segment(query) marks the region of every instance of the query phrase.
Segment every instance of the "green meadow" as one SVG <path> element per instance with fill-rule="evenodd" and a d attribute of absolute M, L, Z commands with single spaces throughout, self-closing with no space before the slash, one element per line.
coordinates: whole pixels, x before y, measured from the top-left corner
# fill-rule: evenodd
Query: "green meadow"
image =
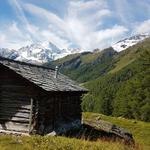
<path fill-rule="evenodd" d="M 70 138 L 62 136 L 51 137 L 49 136 L 41 136 L 37 135 L 33 136 L 25 136 L 5 135 L 0 134 L 0 150 L 149 150 L 150 148 L 150 123 L 148 123 L 140 121 L 124 119 L 124 118 L 111 117 L 95 113 L 91 113 L 85 112 L 87 113 L 83 113 L 83 118 L 88 119 L 95 119 L 99 117 L 104 120 L 109 121 L 126 129 L 130 131 L 133 135 L 135 141 L 135 145 L 127 145 L 120 141 L 113 141 L 102 139 L 98 139 L 94 141 L 85 140 L 84 137 L 80 139 L 74 138 Z"/>

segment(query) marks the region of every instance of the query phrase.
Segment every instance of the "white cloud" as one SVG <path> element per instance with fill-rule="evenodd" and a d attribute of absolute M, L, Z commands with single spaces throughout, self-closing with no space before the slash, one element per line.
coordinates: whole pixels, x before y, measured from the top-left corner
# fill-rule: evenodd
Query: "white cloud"
<path fill-rule="evenodd" d="M 68 17 L 66 21 L 67 23 L 69 39 L 70 39 L 75 43 L 82 49 L 88 50 L 92 50 L 96 48 L 103 48 L 111 45 L 110 44 L 108 41 L 108 40 L 111 41 L 111 40 L 114 35 L 114 40 L 118 35 L 118 37 L 125 33 L 128 30 L 123 27 L 121 29 L 121 26 L 112 26 L 111 28 L 105 29 L 101 29 L 101 25 L 103 22 L 103 18 L 110 17 L 112 13 L 111 12 L 107 7 L 107 5 L 106 1 L 101 0 L 103 1 L 93 0 L 95 1 L 91 1 L 85 2 L 81 1 L 77 3 L 75 2 L 71 2 L 69 7 L 68 10 Z M 107 35 L 107 40 L 106 40 L 105 36 Z M 113 35 L 112 33 L 113 31 Z"/>
<path fill-rule="evenodd" d="M 25 4 L 24 5 L 24 9 L 31 13 L 32 14 L 37 16 L 35 17 L 38 17 L 46 22 L 48 21 L 48 22 L 54 26 L 54 25 L 58 28 L 62 30 L 65 30 L 65 25 L 66 25 L 64 21 L 55 14 L 48 11 L 47 10 L 40 7 L 36 6 L 32 4 L 27 4 L 29 3 Z"/>
<path fill-rule="evenodd" d="M 109 45 L 106 45 L 109 43 L 106 43 L 110 41 L 112 43 L 117 40 L 119 40 L 119 38 L 123 36 L 128 30 L 128 29 L 122 26 L 114 25 L 112 28 L 104 30 L 99 31 L 97 41 L 97 46 L 101 44 L 102 46 L 103 44 L 103 48 Z"/>
<path fill-rule="evenodd" d="M 25 46 L 32 43 L 31 37 L 25 32 L 21 31 L 18 27 L 18 24 L 16 22 L 12 22 L 12 23 L 6 26 L 5 27 L 5 28 L 0 30 L 0 35 L 1 33 L 0 40 L 0 47 L 6 48 L 17 49 L 23 46 Z"/>
<path fill-rule="evenodd" d="M 0 39 L 0 45 L 1 43 L 0 47 L 3 43 L 5 43 L 6 36 L 4 34 L 0 33 L 1 34 Z"/>
<path fill-rule="evenodd" d="M 11 6 L 15 11 L 17 15 L 17 16 L 21 22 L 22 26 L 22 29 L 23 27 L 25 31 L 26 29 L 26 31 L 31 38 L 32 42 L 36 41 L 37 40 L 35 34 L 38 29 L 34 25 L 30 24 L 26 16 L 25 15 L 24 11 L 21 5 L 21 1 L 19 0 L 9 0 L 9 2 Z"/>
<path fill-rule="evenodd" d="M 62 48 L 60 49 L 67 48 L 71 45 L 70 44 L 68 41 L 61 38 L 57 36 L 51 32 L 47 30 L 44 30 L 40 32 L 40 37 L 44 39 L 42 40 L 49 41 L 50 41 L 56 45 L 58 46 L 56 47 Z"/>
<path fill-rule="evenodd" d="M 123 24 L 127 26 L 130 26 L 134 18 L 134 12 L 133 14 L 134 9 L 130 0 L 113 0 L 114 7 L 113 14 L 114 12 L 114 17 L 118 18 L 119 21 Z"/>
<path fill-rule="evenodd" d="M 99 22 L 102 22 L 103 17 L 105 17 L 105 18 L 109 16 L 111 16 L 111 12 L 107 7 L 107 2 L 103 0 L 99 1 L 100 0 L 93 0 L 91 1 L 83 2 L 85 1 L 77 1 L 79 2 L 74 1 L 69 3 L 67 18 L 67 20 L 71 19 L 71 20 L 75 19 L 78 20 L 83 23 L 89 25 L 91 25 L 93 28 L 100 24 Z"/>
<path fill-rule="evenodd" d="M 18 17 L 22 23 L 22 27 L 18 28 L 18 24 L 15 22 L 12 23 L 10 27 L 9 25 L 3 34 L 3 39 L 1 35 L 0 41 L 5 41 L 5 47 L 8 46 L 13 48 L 17 48 L 25 45 L 34 41 L 50 41 L 57 45 L 60 48 L 68 48 L 73 45 L 79 48 L 86 50 L 92 50 L 96 48 L 104 48 L 111 45 L 110 44 L 124 35 L 128 30 L 126 27 L 119 25 L 113 25 L 107 29 L 103 25 L 105 19 L 112 16 L 112 12 L 109 8 L 106 0 L 98 0 L 82 1 L 84 0 L 69 1 L 68 4 L 67 13 L 62 17 L 61 17 L 49 10 L 40 7 L 30 3 L 24 3 L 27 1 L 14 0 L 10 0 L 10 4 L 15 10 Z M 30 23 L 24 13 L 27 12 L 35 18 L 39 20 L 39 24 Z M 44 24 L 44 28 L 40 25 L 43 23 Z M 10 32 L 9 36 L 6 34 Z"/>
<path fill-rule="evenodd" d="M 141 23 L 139 23 L 135 29 L 135 33 L 141 33 L 150 32 L 150 19 L 148 20 L 147 20 Z"/>
<path fill-rule="evenodd" d="M 18 0 L 9 0 L 9 3 L 16 13 L 18 18 L 24 23 L 27 24 L 29 24 L 27 19 L 25 15 L 21 6 L 20 5 Z"/>
<path fill-rule="evenodd" d="M 111 40 L 112 36 L 111 32 L 114 31 L 113 37 L 119 36 L 125 32 L 128 31 L 123 27 L 122 26 L 122 30 L 118 30 L 115 32 L 117 27 L 120 29 L 120 26 L 116 27 L 116 26 L 113 27 L 109 29 L 105 29 L 101 30 L 100 27 L 103 22 L 103 18 L 109 17 L 111 16 L 111 12 L 108 8 L 107 6 L 107 2 L 103 0 L 99 1 L 100 0 L 92 0 L 87 2 L 81 1 L 71 1 L 69 2 L 68 11 L 64 18 L 61 18 L 57 15 L 43 8 L 27 3 L 24 4 L 23 7 L 26 11 L 30 13 L 34 16 L 48 23 L 48 28 L 46 32 L 41 30 L 40 32 L 44 39 L 53 40 L 55 44 L 58 43 L 58 47 L 62 46 L 67 47 L 65 46 L 75 45 L 80 48 L 88 50 L 92 50 L 93 48 L 102 47 L 100 41 L 102 41 L 103 37 L 105 37 L 98 33 L 106 33 L 107 31 L 107 37 L 108 35 Z M 120 32 L 119 35 L 117 32 Z M 107 45 L 104 46 L 108 46 L 108 42 Z M 44 37 L 45 34 L 45 39 Z"/>

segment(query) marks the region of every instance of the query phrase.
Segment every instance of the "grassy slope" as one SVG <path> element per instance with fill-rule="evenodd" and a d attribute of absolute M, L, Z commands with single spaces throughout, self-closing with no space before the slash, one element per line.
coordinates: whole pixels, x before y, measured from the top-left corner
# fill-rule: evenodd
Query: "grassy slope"
<path fill-rule="evenodd" d="M 139 56 L 141 52 L 141 50 L 147 48 L 145 49 L 150 49 L 150 38 L 147 39 L 144 40 L 144 41 L 137 44 L 133 46 L 128 48 L 127 50 L 120 52 L 117 58 L 114 59 L 117 59 L 113 61 L 115 62 L 114 65 L 115 67 L 107 73 L 114 73 L 122 69 L 136 60 Z"/>
<path fill-rule="evenodd" d="M 114 142 L 108 142 L 110 143 L 103 141 L 93 142 L 82 140 L 72 138 L 72 139 L 67 138 L 63 137 L 43 137 L 39 136 L 25 137 L 16 137 L 8 136 L 4 135 L 6 136 L 0 136 L 0 150 L 132 150 L 133 148 L 123 145 L 120 143 Z"/>
<path fill-rule="evenodd" d="M 124 128 L 129 130 L 132 133 L 136 143 L 140 144 L 143 148 L 145 150 L 149 150 L 150 148 L 150 123 L 143 122 L 141 121 L 131 120 L 123 118 L 112 117 L 100 114 L 94 113 L 87 113 L 89 112 L 83 114 L 83 116 L 84 118 L 93 119 L 97 117 L 99 117 L 104 120 L 109 121 Z"/>
<path fill-rule="evenodd" d="M 93 119 L 99 116 L 104 120 L 111 121 L 111 122 L 121 126 L 129 130 L 133 133 L 135 140 L 138 146 L 134 148 L 130 146 L 125 145 L 119 142 L 105 141 L 100 139 L 95 142 L 87 141 L 83 139 L 79 139 L 62 137 L 51 137 L 43 136 L 45 137 L 40 136 L 22 137 L 17 136 L 1 135 L 0 138 L 0 150 L 134 150 L 149 150 L 150 148 L 150 123 L 140 122 L 142 121 L 129 120 L 121 118 L 110 117 L 99 114 L 93 113 L 84 113 L 83 116 L 84 118 Z"/>

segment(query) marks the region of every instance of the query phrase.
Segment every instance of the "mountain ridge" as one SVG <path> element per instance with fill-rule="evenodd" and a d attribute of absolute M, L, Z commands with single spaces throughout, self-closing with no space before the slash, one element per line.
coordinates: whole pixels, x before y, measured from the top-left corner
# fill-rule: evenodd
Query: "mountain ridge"
<path fill-rule="evenodd" d="M 57 46 L 50 42 L 42 42 L 44 43 L 39 42 L 39 43 L 32 44 L 21 48 L 17 50 L 3 49 L 5 48 L 0 49 L 0 56 L 1 56 L 12 59 L 26 62 L 33 63 L 42 63 L 40 64 L 51 61 L 60 57 L 61 55 L 62 57 L 68 54 L 65 50 L 60 50 Z"/>
<path fill-rule="evenodd" d="M 55 45 L 53 43 L 49 42 L 45 41 L 47 42 L 39 42 L 28 45 L 17 50 L 5 48 L 0 48 L 0 56 L 16 60 L 32 63 L 38 63 L 42 64 L 48 62 L 59 59 L 71 54 L 89 52 L 98 52 L 102 50 L 98 49 L 98 48 L 92 51 L 88 51 L 77 48 L 64 49 L 60 49 Z M 112 45 L 112 47 L 115 51 L 119 52 L 124 50 L 131 46 L 135 45 L 136 44 L 141 41 L 142 41 L 146 38 L 150 37 L 150 34 L 148 33 L 144 33 L 146 34 L 141 34 L 133 36 L 117 42 L 117 43 Z"/>
<path fill-rule="evenodd" d="M 122 40 L 121 40 L 116 43 L 112 45 L 113 49 L 117 51 L 118 52 L 122 51 L 138 43 L 143 41 L 145 39 L 150 37 L 150 33 L 142 33 L 144 34 L 139 34 L 132 36 L 128 38 L 126 38 Z"/>
<path fill-rule="evenodd" d="M 53 65 L 54 66 L 59 66 L 59 71 L 66 75 L 67 75 L 78 82 L 82 83 L 83 82 L 94 79 L 102 75 L 106 72 L 111 69 L 112 65 L 112 60 L 115 55 L 117 55 L 117 52 L 115 51 L 110 47 L 102 51 L 94 52 L 86 52 L 69 55 L 65 57 L 49 63 L 45 64 L 45 65 L 49 66 Z"/>

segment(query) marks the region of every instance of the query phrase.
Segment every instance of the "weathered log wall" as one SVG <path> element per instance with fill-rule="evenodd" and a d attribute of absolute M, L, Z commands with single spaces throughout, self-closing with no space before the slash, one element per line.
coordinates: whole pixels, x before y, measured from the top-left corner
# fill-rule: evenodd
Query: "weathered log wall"
<path fill-rule="evenodd" d="M 77 120 L 75 119 L 81 120 L 81 100 L 80 98 L 81 94 L 68 92 L 57 92 L 53 93 L 49 93 L 48 95 L 42 95 L 40 100 L 39 103 L 39 127 L 40 133 L 44 133 L 52 131 L 53 129 L 57 127 L 58 123 L 71 122 L 69 121 Z"/>
<path fill-rule="evenodd" d="M 66 96 L 65 94 L 61 100 L 61 97 L 59 97 L 60 101 L 62 101 L 61 104 L 61 106 L 62 109 L 61 110 L 62 116 L 66 117 L 64 116 L 74 119 L 76 118 L 79 119 L 81 118 L 81 100 L 80 96 L 82 95 L 76 93 L 74 94 L 70 93 L 66 93 Z"/>
<path fill-rule="evenodd" d="M 12 71 L 2 66 L 0 66 L 0 130 L 4 130 L 22 132 L 29 132 L 29 118 L 31 106 L 30 103 L 31 98 L 32 98 L 36 99 L 37 95 L 35 90 L 34 89 L 28 82 L 18 75 Z"/>

